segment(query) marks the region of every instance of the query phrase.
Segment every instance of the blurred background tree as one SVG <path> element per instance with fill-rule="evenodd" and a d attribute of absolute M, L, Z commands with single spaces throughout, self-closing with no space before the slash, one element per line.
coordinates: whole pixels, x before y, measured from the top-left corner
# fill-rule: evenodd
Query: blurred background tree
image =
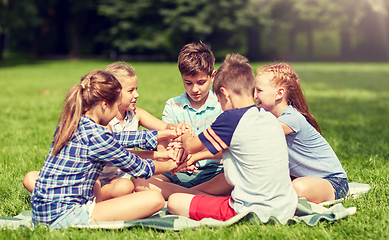
<path fill-rule="evenodd" d="M 342 61 L 389 61 L 389 25 L 388 12 L 389 0 L 207 0 L 82 0 L 0 0 L 0 57 L 4 55 L 3 51 L 26 54 L 37 58 L 44 57 L 106 57 L 127 60 L 175 61 L 179 51 L 186 43 L 202 41 L 209 45 L 219 60 L 230 52 L 237 52 L 245 55 L 252 61 L 276 60 L 299 61 L 331 60 Z"/>

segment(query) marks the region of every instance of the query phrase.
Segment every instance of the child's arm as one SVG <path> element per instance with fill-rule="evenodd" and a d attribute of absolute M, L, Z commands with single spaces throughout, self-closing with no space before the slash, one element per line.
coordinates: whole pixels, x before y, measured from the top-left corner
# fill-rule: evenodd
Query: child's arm
<path fill-rule="evenodd" d="M 128 131 L 122 131 L 117 133 L 113 133 L 114 138 L 122 145 L 128 148 L 138 147 L 144 150 L 156 150 L 158 141 L 166 139 L 171 139 L 177 137 L 177 134 L 174 128 L 169 130 L 164 130 L 160 131 L 152 130 Z"/>
<path fill-rule="evenodd" d="M 182 162 L 174 171 L 174 173 L 176 173 L 186 171 L 193 171 L 195 165 L 198 161 L 206 159 L 222 159 L 223 157 L 223 153 L 221 152 L 216 153 L 218 154 L 213 155 L 210 151 L 206 150 L 205 151 L 201 151 L 188 156 L 188 157 L 187 161 Z"/>
<path fill-rule="evenodd" d="M 294 132 L 289 126 L 282 122 L 280 122 L 280 124 L 283 130 L 285 135 L 287 135 Z"/>
<path fill-rule="evenodd" d="M 193 134 L 189 132 L 185 132 L 181 137 L 183 144 L 184 149 L 190 154 L 191 154 L 199 152 L 205 148 L 204 144 L 201 141 L 197 135 L 191 135 Z"/>
<path fill-rule="evenodd" d="M 199 161 L 201 160 L 208 159 L 222 159 L 223 157 L 223 153 L 221 152 L 216 153 L 218 154 L 213 155 L 210 151 L 206 150 L 204 151 L 202 151 L 192 154 L 190 158 L 188 159 L 187 164 L 190 165 L 194 164 Z"/>
<path fill-rule="evenodd" d="M 115 133 L 115 132 L 112 133 L 114 138 L 118 141 L 118 143 L 122 145 L 127 148 L 139 147 L 140 148 L 144 150 L 155 150 L 157 147 L 158 141 L 158 131 L 154 130 L 142 130 L 138 131 L 123 131 Z"/>
<path fill-rule="evenodd" d="M 168 129 L 166 130 L 162 130 L 158 131 L 157 140 L 160 141 L 166 139 L 172 139 L 178 137 L 178 135 L 176 131 L 176 129 Z"/>
<path fill-rule="evenodd" d="M 158 151 L 142 151 L 130 150 L 131 153 L 135 154 L 144 159 L 151 159 L 161 161 L 166 161 L 170 159 L 174 159 L 175 150 L 173 149 L 166 149 L 162 146 L 158 146 Z"/>
<path fill-rule="evenodd" d="M 177 167 L 177 163 L 176 162 L 172 160 L 169 160 L 164 162 L 154 161 L 155 167 L 154 175 L 162 174 L 170 171 L 176 168 Z"/>
<path fill-rule="evenodd" d="M 136 112 L 136 116 L 139 122 L 139 126 L 140 125 L 148 129 L 162 130 L 169 129 L 168 123 L 164 122 L 161 120 L 155 117 L 151 114 L 149 113 L 145 110 L 137 107 L 135 111 Z"/>

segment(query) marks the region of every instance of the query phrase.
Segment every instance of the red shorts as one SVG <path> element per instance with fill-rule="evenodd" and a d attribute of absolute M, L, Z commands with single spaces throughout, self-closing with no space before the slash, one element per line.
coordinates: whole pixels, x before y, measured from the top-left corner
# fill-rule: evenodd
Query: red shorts
<path fill-rule="evenodd" d="M 200 220 L 204 218 L 210 218 L 223 221 L 227 220 L 238 214 L 234 210 L 229 204 L 229 199 L 232 197 L 213 197 L 198 195 L 196 195 L 192 200 L 190 204 L 189 214 L 190 218 L 196 220 Z"/>

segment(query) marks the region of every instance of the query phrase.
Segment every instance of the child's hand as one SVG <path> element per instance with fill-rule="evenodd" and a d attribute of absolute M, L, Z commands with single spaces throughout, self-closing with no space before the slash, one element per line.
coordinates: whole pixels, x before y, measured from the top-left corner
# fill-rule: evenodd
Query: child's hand
<path fill-rule="evenodd" d="M 180 164 L 186 162 L 190 160 L 192 156 L 193 155 L 189 154 L 188 153 L 185 149 L 181 149 L 183 150 L 180 158 L 178 162 L 178 164 Z"/>
<path fill-rule="evenodd" d="M 176 128 L 176 124 L 171 123 L 167 123 L 166 128 L 164 129 L 169 130 L 171 130 Z"/>
<path fill-rule="evenodd" d="M 166 130 L 162 130 L 158 131 L 157 139 L 158 141 L 166 139 L 173 139 L 177 137 L 178 137 L 178 136 L 175 129 L 168 129 Z"/>
<path fill-rule="evenodd" d="M 173 160 L 174 160 L 179 164 L 181 159 L 184 152 L 183 146 L 182 142 L 178 142 L 175 138 L 174 140 L 170 142 L 167 148 L 168 150 L 172 149 L 174 152 Z"/>
<path fill-rule="evenodd" d="M 186 124 L 179 124 L 174 128 L 176 128 L 176 132 L 178 136 L 180 136 L 186 132 L 190 132 L 190 133 L 194 134 L 194 133 L 190 125 Z"/>
<path fill-rule="evenodd" d="M 160 146 L 158 150 L 158 151 L 155 152 L 155 160 L 162 161 L 166 161 L 170 159 L 173 159 L 174 161 L 175 150 L 172 148 L 165 149 L 163 146 Z"/>
<path fill-rule="evenodd" d="M 196 164 L 191 164 L 190 161 L 186 161 L 182 163 L 176 168 L 177 169 L 172 170 L 171 175 L 172 173 L 172 176 L 177 173 L 187 171 L 191 171 L 195 173 L 199 172 L 198 171 L 195 165 Z"/>
<path fill-rule="evenodd" d="M 169 171 L 175 171 L 173 170 L 177 169 L 178 165 L 175 161 L 171 160 L 168 160 L 167 162 L 169 165 L 169 169 L 170 167 Z"/>

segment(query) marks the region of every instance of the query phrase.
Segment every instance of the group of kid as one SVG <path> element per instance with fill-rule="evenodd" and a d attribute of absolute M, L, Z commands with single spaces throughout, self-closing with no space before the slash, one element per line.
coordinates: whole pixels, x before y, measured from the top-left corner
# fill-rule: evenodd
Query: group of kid
<path fill-rule="evenodd" d="M 185 89 L 182 95 L 169 99 L 166 103 L 161 120 L 135 105 L 139 96 L 137 90 L 138 80 L 134 70 L 130 65 L 120 62 L 109 65 L 102 71 L 95 70 L 82 77 L 80 84 L 74 86 L 68 92 L 49 153 L 40 171 L 29 172 L 23 179 L 23 184 L 32 194 L 31 200 L 33 224 L 43 223 L 55 228 L 87 224 L 100 221 L 126 221 L 148 217 L 163 208 L 167 199 L 168 212 L 198 220 L 208 218 L 226 220 L 240 213 L 254 211 L 262 222 L 274 215 L 282 224 L 294 215 L 299 197 L 304 197 L 309 201 L 317 203 L 342 198 L 348 193 L 347 176 L 332 148 L 322 136 L 318 124 L 310 113 L 296 74 L 288 64 L 278 63 L 258 68 L 256 77 L 246 57 L 236 54 L 228 54 L 216 73 L 214 69 L 215 57 L 206 45 L 200 42 L 184 45 L 178 57 L 178 65 Z M 151 130 L 138 130 L 139 125 Z"/>

